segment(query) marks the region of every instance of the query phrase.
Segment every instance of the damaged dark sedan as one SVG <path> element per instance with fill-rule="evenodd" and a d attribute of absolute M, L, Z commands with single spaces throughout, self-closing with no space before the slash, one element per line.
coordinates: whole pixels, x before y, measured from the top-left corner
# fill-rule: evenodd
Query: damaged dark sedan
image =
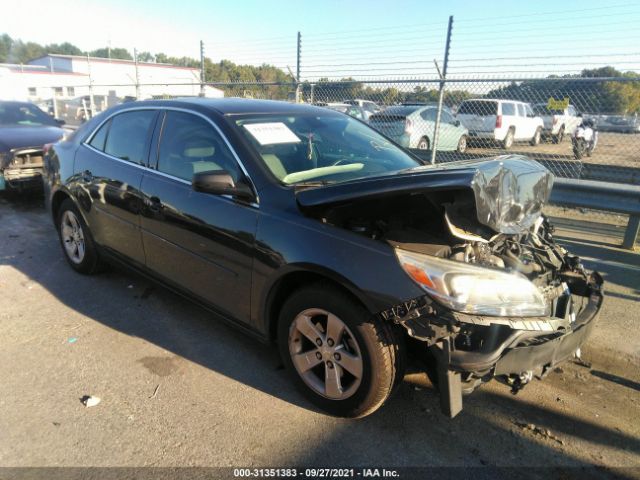
<path fill-rule="evenodd" d="M 540 212 L 552 189 L 553 176 L 535 161 L 515 155 L 434 166 L 424 164 L 363 123 L 327 109 L 281 102 L 233 99 L 193 99 L 126 104 L 102 113 L 80 128 L 73 138 L 55 144 L 45 158 L 47 200 L 68 264 L 80 273 L 96 273 L 104 262 L 117 262 L 140 271 L 263 340 L 275 341 L 296 385 L 317 405 L 334 416 L 361 417 L 380 409 L 402 380 L 408 356 L 422 359 L 439 387 L 443 411 L 452 417 L 462 409 L 462 396 L 495 377 L 505 381 L 515 392 L 577 352 L 593 330 L 603 300 L 601 275 L 586 271 L 578 259 L 555 242 L 552 227 Z"/>
<path fill-rule="evenodd" d="M 42 111 L 35 105 L 27 102 L 7 101 L 0 101 L 0 190 L 11 190 L 18 191 L 42 187 L 43 149 L 45 144 L 56 142 L 64 136 L 64 130 L 60 127 L 62 122 L 56 120 Z"/>

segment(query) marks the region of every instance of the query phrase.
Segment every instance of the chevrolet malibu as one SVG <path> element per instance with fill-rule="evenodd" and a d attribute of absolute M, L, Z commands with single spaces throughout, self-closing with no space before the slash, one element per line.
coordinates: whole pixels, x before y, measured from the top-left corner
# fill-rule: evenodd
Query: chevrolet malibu
<path fill-rule="evenodd" d="M 578 259 L 554 241 L 553 228 L 540 213 L 552 186 L 553 176 L 536 162 L 517 155 L 434 166 L 424 164 L 363 123 L 328 109 L 280 102 L 237 99 L 132 102 L 104 112 L 82 126 L 73 136 L 50 147 L 45 157 L 47 202 L 67 261 L 80 274 L 96 273 L 105 262 L 117 262 L 145 273 L 258 338 L 276 343 L 294 382 L 318 407 L 334 415 L 360 418 L 380 408 L 401 383 L 408 354 L 422 359 L 439 388 L 443 412 L 453 417 L 462 409 L 462 396 L 493 378 L 503 379 L 516 393 L 534 378 L 543 378 L 555 365 L 577 353 L 593 329 L 603 300 L 601 276 L 585 270 Z"/>

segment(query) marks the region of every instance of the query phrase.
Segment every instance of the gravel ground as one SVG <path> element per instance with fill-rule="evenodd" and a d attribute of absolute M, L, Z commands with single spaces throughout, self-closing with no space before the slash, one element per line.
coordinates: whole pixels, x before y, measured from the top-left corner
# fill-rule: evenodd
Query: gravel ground
<path fill-rule="evenodd" d="M 568 362 L 541 381 L 536 381 L 514 397 L 505 386 L 493 381 L 465 399 L 464 411 L 452 421 L 439 413 L 438 396 L 422 372 L 409 373 L 396 396 L 379 412 L 358 422 L 333 418 L 318 412 L 291 387 L 274 348 L 259 343 L 211 318 L 209 313 L 129 272 L 114 270 L 91 278 L 78 275 L 67 266 L 40 197 L 0 199 L 0 458 L 0 467 L 44 466 L 175 467 L 188 466 L 452 466 L 465 467 L 500 466 L 519 467 L 512 473 L 536 471 L 525 467 L 548 467 L 540 478 L 571 478 L 553 468 L 599 466 L 599 470 L 577 470 L 581 479 L 614 476 L 634 478 L 640 474 L 640 336 L 638 332 L 640 289 L 640 255 L 616 248 L 615 231 L 593 224 L 564 222 L 557 233 L 564 243 L 605 275 L 608 296 L 598 325 L 582 356 L 591 366 Z M 87 409 L 79 400 L 87 394 L 101 398 L 99 405 Z"/>

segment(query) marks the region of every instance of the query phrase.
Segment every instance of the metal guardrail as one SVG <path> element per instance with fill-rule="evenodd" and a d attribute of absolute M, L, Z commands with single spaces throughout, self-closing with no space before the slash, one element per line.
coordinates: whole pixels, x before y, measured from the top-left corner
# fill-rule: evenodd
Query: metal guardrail
<path fill-rule="evenodd" d="M 633 249 L 640 229 L 640 186 L 588 180 L 580 180 L 556 177 L 550 199 L 550 203 L 562 206 L 584 208 L 620 213 L 629 215 L 629 219 L 622 244 L 623 248 Z"/>

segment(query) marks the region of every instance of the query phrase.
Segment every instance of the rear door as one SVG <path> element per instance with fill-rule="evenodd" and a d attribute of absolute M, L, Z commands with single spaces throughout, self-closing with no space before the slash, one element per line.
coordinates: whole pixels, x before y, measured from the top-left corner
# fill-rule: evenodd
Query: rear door
<path fill-rule="evenodd" d="M 533 137 L 535 130 L 536 125 L 532 117 L 528 117 L 526 108 L 524 103 L 516 103 L 517 114 L 516 133 L 516 138 L 521 139 L 529 139 Z"/>
<path fill-rule="evenodd" d="M 227 170 L 237 181 L 248 181 L 227 141 L 211 122 L 198 114 L 182 111 L 167 110 L 162 121 L 157 150 L 152 155 L 156 163 L 144 176 L 141 189 L 144 197 L 144 206 L 141 219 L 142 235 L 148 267 L 166 281 L 189 292 L 218 309 L 227 316 L 248 323 L 250 318 L 250 293 L 254 243 L 258 214 L 258 205 L 238 201 L 226 196 L 213 195 L 194 191 L 191 184 L 194 173 L 215 170 Z"/>
<path fill-rule="evenodd" d="M 76 194 L 83 208 L 94 239 L 100 245 L 114 252 L 125 256 L 142 265 L 145 261 L 140 231 L 140 213 L 142 205 L 142 198 L 140 190 L 144 169 L 147 164 L 151 138 L 158 112 L 152 109 L 142 109 L 122 112 L 107 120 L 77 151 L 74 169 L 78 178 L 78 190 Z"/>

